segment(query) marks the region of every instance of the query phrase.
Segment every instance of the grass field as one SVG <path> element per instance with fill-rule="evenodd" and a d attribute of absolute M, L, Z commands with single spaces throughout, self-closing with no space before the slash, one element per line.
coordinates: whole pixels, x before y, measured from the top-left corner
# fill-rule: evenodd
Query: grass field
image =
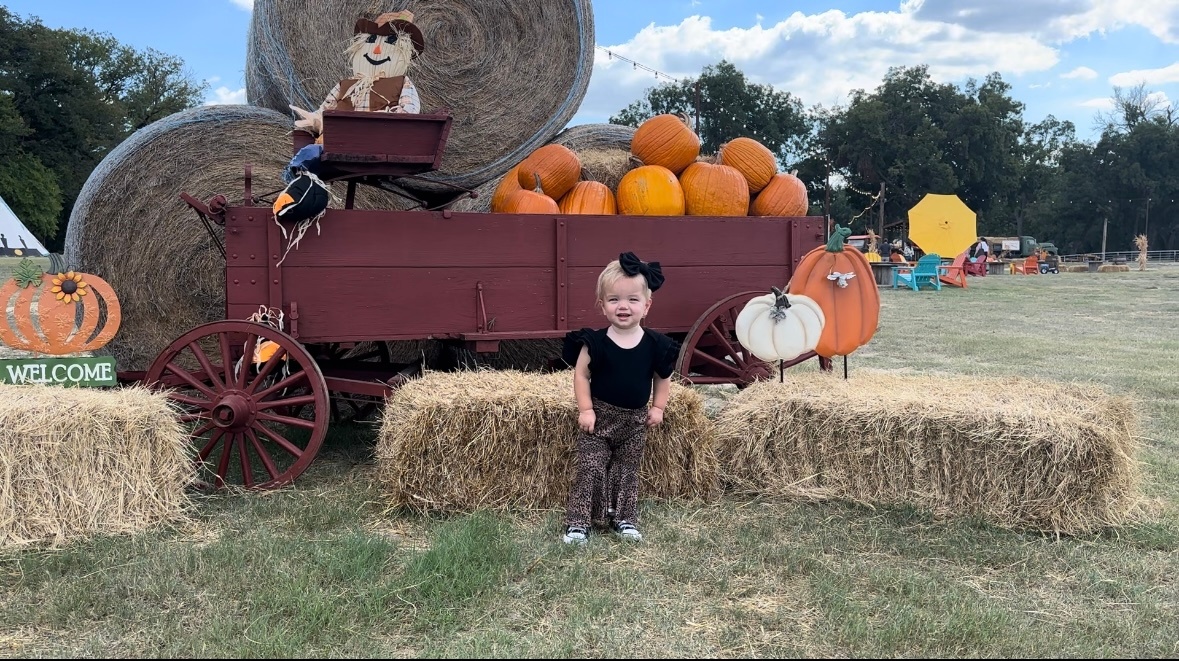
<path fill-rule="evenodd" d="M 971 520 L 940 520 L 912 508 L 875 509 L 845 504 L 724 500 L 705 506 L 644 502 L 644 541 L 639 547 L 597 537 L 588 549 L 570 549 L 559 541 L 560 511 L 425 518 L 382 511 L 380 490 L 372 483 L 371 429 L 336 431 L 296 488 L 267 493 L 211 496 L 198 501 L 192 523 L 142 536 L 98 538 L 63 550 L 0 551 L 0 656 L 239 657 L 314 656 L 383 657 L 760 657 L 811 656 L 1158 657 L 1179 655 L 1179 275 L 1179 266 L 1154 266 L 1147 272 L 970 278 L 968 290 L 884 290 L 881 328 L 871 344 L 852 356 L 848 367 L 1034 377 L 1091 382 L 1138 399 L 1144 416 L 1142 459 L 1146 462 L 1148 514 L 1142 522 L 1075 539 L 997 529 Z"/>

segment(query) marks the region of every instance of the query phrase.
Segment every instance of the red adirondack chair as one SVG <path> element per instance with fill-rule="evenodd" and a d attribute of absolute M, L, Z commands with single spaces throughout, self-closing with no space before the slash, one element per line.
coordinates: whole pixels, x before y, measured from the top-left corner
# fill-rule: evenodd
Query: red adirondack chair
<path fill-rule="evenodd" d="M 955 257 L 952 263 L 948 265 L 943 265 L 939 267 L 939 278 L 942 283 L 963 288 L 967 287 L 964 266 L 967 259 L 965 251 Z"/>
<path fill-rule="evenodd" d="M 963 265 L 963 270 L 966 275 L 985 277 L 987 274 L 987 260 L 985 255 L 981 255 L 973 260 L 967 260 Z"/>

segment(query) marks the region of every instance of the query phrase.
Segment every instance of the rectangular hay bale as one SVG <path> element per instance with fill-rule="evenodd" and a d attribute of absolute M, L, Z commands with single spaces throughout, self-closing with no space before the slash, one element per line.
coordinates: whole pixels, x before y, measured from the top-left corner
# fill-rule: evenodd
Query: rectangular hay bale
<path fill-rule="evenodd" d="M 757 384 L 736 395 L 717 418 L 722 487 L 741 494 L 842 499 L 868 504 L 917 506 L 943 516 L 976 516 L 999 526 L 1077 533 L 1126 522 L 1140 499 L 1140 467 L 1135 458 L 1137 415 L 1128 398 L 1110 396 L 1094 386 L 1020 378 L 987 378 L 972 376 L 918 376 L 859 369 L 846 380 L 837 375 L 808 375 Z"/>
<path fill-rule="evenodd" d="M 194 477 L 184 435 L 174 410 L 164 396 L 139 387 L 104 390 L 33 385 L 0 385 L 0 546 L 49 543 L 55 545 L 94 534 L 132 533 L 181 516 L 189 503 L 185 490 Z"/>
<path fill-rule="evenodd" d="M 571 370 L 549 374 L 501 370 L 477 370 L 448 373 L 430 372 L 396 390 L 387 401 L 376 451 L 377 472 L 393 506 L 422 511 L 466 512 L 481 509 L 564 509 L 572 475 L 574 442 L 578 431 Z M 705 414 L 702 397 L 693 390 L 673 383 L 663 425 L 649 430 L 640 473 L 640 498 L 673 499 L 705 499 L 716 495 L 718 482 L 715 427 Z"/>

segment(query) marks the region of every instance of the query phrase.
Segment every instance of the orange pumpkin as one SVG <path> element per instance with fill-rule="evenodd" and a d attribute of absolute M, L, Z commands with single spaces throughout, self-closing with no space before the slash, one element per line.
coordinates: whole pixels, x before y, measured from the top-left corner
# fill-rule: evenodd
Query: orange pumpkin
<path fill-rule="evenodd" d="M 618 213 L 626 215 L 663 216 L 681 216 L 685 214 L 685 200 L 681 184 L 674 173 L 665 167 L 654 165 L 643 165 L 625 174 L 618 185 L 617 200 Z"/>
<path fill-rule="evenodd" d="M 687 167 L 679 177 L 684 193 L 686 215 L 695 216 L 747 216 L 749 202 L 748 184 L 742 174 L 734 168 L 724 165 L 701 162 L 695 162 Z"/>
<path fill-rule="evenodd" d="M 556 143 L 541 147 L 533 152 L 518 165 L 518 182 L 521 188 L 532 191 L 539 185 L 544 194 L 555 200 L 563 196 L 578 182 L 581 172 L 581 165 L 578 156 L 571 149 Z"/>
<path fill-rule="evenodd" d="M 522 189 L 519 182 L 519 165 L 507 173 L 500 182 L 493 194 L 490 208 L 492 212 L 500 212 L 504 211 L 504 207 L 508 196 L 512 193 Z"/>
<path fill-rule="evenodd" d="M 701 147 L 701 140 L 690 127 L 688 118 L 683 115 L 662 114 L 650 118 L 641 123 L 634 133 L 631 143 L 631 153 L 646 165 L 656 165 L 664 167 L 678 175 L 698 158 Z"/>
<path fill-rule="evenodd" d="M 605 184 L 595 181 L 580 181 L 559 201 L 559 209 L 562 214 L 613 215 L 617 213 L 616 201 L 613 193 Z"/>
<path fill-rule="evenodd" d="M 788 293 L 808 296 L 818 303 L 825 316 L 825 324 L 815 351 L 819 355 L 827 358 L 850 354 L 872 338 L 878 326 L 880 302 L 879 294 L 871 266 L 861 252 L 844 242 L 851 232 L 849 228 L 836 226 L 827 245 L 816 248 L 803 257 L 789 283 Z"/>
<path fill-rule="evenodd" d="M 504 205 L 504 213 L 529 214 L 559 214 L 559 209 L 556 201 L 544 194 L 538 185 L 534 190 L 522 189 L 513 192 L 507 196 Z"/>
<path fill-rule="evenodd" d="M 718 156 L 719 163 L 735 168 L 743 175 L 747 182 L 751 194 L 756 194 L 767 186 L 778 170 L 777 160 L 772 152 L 760 142 L 748 137 L 738 137 L 721 146 Z"/>
<path fill-rule="evenodd" d="M 7 318 L 0 318 L 0 342 L 17 349 L 51 355 L 64 355 L 97 349 L 108 343 L 118 331 L 121 319 L 119 302 L 110 285 L 97 276 L 72 271 L 51 276 L 49 282 L 45 282 L 45 274 L 24 278 L 14 277 L 0 286 L 0 301 L 12 301 L 14 326 L 10 326 Z M 99 331 L 98 325 L 102 316 L 99 299 L 106 305 L 105 323 Z M 82 308 L 81 318 L 78 322 L 78 307 Z M 33 302 L 37 307 L 37 313 L 32 312 Z"/>
<path fill-rule="evenodd" d="M 792 173 L 780 173 L 773 176 L 765 188 L 755 198 L 752 207 L 752 215 L 759 216 L 778 216 L 789 217 L 806 216 L 809 209 L 809 198 L 805 184 L 796 176 Z"/>

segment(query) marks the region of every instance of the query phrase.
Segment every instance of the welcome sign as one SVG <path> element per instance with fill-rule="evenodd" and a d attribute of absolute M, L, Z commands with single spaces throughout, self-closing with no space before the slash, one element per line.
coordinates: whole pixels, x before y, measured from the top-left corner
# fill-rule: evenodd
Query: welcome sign
<path fill-rule="evenodd" d="M 117 382 L 114 357 L 78 357 L 73 358 L 13 359 L 0 361 L 0 383 L 56 385 L 93 387 L 116 386 Z"/>
<path fill-rule="evenodd" d="M 23 259 L 17 267 L 11 279 L 0 283 L 0 301 L 5 305 L 4 314 L 0 318 L 0 344 L 34 355 L 28 358 L 0 360 L 0 383 L 103 387 L 118 385 L 114 358 L 82 356 L 106 345 L 116 334 L 121 322 L 119 302 L 110 285 L 97 276 L 79 272 L 47 274 L 31 260 Z"/>

